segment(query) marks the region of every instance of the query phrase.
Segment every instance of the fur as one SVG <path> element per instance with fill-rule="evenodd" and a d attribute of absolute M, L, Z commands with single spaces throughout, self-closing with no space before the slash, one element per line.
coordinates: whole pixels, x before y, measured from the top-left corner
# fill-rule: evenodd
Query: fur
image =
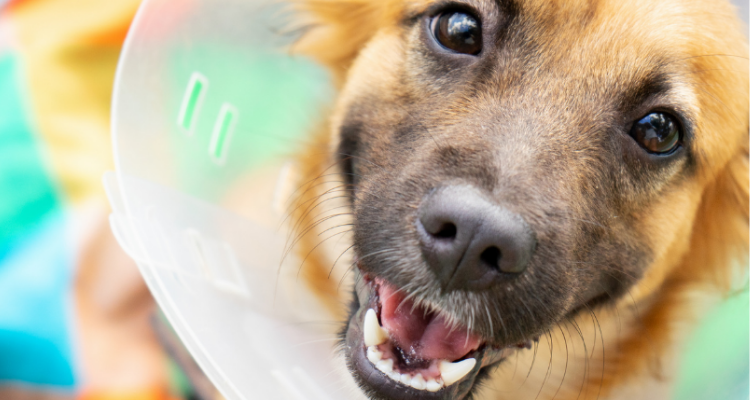
<path fill-rule="evenodd" d="M 344 321 L 349 293 L 328 276 L 339 255 L 320 243 L 326 228 L 345 238 L 360 257 L 393 248 L 397 255 L 372 257 L 373 268 L 427 303 L 444 310 L 478 332 L 511 341 L 531 332 L 542 335 L 539 344 L 494 368 L 474 396 L 490 399 L 576 399 L 658 398 L 669 390 L 671 367 L 678 359 L 681 340 L 700 314 L 706 299 L 727 294 L 738 279 L 744 281 L 748 250 L 748 44 L 730 3 L 698 0 L 465 1 L 483 14 L 483 25 L 497 33 L 485 65 L 466 67 L 463 60 L 445 61 L 426 51 L 419 25 L 420 15 L 444 3 L 426 0 L 297 0 L 296 6 L 310 27 L 293 50 L 309 55 L 330 69 L 340 95 L 310 150 L 299 158 L 303 176 L 293 209 L 296 250 L 305 258 L 304 277 L 315 292 Z M 466 303 L 504 306 L 511 297 L 496 299 L 473 294 L 440 299 L 419 267 L 421 260 L 408 247 L 418 247 L 403 225 L 428 188 L 456 178 L 487 189 L 524 213 L 543 238 L 560 245 L 546 247 L 540 258 L 575 260 L 546 270 L 528 286 L 517 285 L 519 296 L 540 297 L 548 309 L 529 300 L 533 318 L 516 317 L 517 309 L 503 309 L 509 329 L 500 336 L 492 317 L 476 316 Z M 680 159 L 651 161 L 596 132 L 614 132 L 635 116 L 666 103 L 686 116 L 686 150 Z M 602 288 L 591 298 L 583 286 Z M 576 262 L 586 272 L 569 272 Z M 560 288 L 581 297 L 566 297 Z"/>

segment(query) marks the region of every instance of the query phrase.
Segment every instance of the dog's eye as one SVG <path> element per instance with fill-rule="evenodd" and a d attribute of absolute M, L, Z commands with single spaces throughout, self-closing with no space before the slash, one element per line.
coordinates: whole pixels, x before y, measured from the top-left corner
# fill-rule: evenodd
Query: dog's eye
<path fill-rule="evenodd" d="M 433 32 L 436 39 L 442 46 L 459 53 L 475 55 L 481 51 L 482 47 L 482 42 L 481 27 L 479 21 L 472 16 L 466 13 L 458 11 L 441 13 L 433 22 Z"/>
<path fill-rule="evenodd" d="M 680 129 L 678 123 L 672 115 L 661 112 L 652 112 L 639 120 L 633 125 L 630 134 L 639 144 L 643 148 L 652 153 L 661 154 L 669 153 L 679 145 L 680 139 Z"/>

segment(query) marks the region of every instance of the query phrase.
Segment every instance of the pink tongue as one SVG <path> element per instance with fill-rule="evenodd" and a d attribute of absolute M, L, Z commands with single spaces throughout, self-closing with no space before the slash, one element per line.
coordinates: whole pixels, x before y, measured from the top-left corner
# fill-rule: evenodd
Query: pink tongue
<path fill-rule="evenodd" d="M 411 357 L 427 360 L 436 359 L 457 360 L 479 347 L 481 341 L 479 337 L 468 332 L 465 327 L 450 327 L 447 321 L 441 316 L 426 312 L 423 308 L 415 306 L 411 300 L 405 299 L 405 294 L 387 283 L 380 280 L 379 284 L 380 288 L 379 292 L 382 307 L 381 312 L 381 323 L 389 333 L 392 340 L 396 342 L 401 349 Z"/>

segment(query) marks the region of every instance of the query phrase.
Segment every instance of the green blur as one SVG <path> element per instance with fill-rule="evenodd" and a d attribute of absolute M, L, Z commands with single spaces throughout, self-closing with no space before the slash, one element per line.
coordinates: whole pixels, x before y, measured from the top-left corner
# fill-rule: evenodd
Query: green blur
<path fill-rule="evenodd" d="M 690 338 L 679 373 L 675 391 L 674 400 L 746 400 L 750 397 L 750 363 L 749 359 L 750 349 L 750 289 L 746 286 L 732 295 L 710 312 Z"/>

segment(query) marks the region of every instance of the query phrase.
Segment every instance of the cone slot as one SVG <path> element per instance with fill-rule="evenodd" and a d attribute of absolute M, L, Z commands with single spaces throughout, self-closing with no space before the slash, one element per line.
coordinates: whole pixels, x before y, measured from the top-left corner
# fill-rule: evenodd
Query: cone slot
<path fill-rule="evenodd" d="M 214 125 L 209 148 L 209 153 L 213 161 L 218 165 L 224 165 L 225 163 L 231 137 L 237 122 L 238 112 L 235 106 L 228 103 L 224 103 L 221 108 L 217 119 Z"/>
<path fill-rule="evenodd" d="M 198 72 L 194 72 L 191 76 L 182 100 L 177 123 L 182 127 L 188 136 L 192 135 L 196 119 L 199 112 L 208 87 L 208 81 L 205 76 Z"/>

